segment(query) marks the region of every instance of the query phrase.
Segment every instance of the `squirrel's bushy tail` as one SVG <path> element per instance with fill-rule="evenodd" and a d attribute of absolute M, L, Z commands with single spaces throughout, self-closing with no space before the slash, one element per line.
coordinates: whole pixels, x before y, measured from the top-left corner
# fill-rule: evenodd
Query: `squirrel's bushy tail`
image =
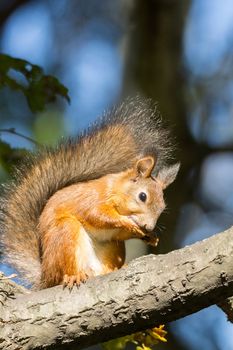
<path fill-rule="evenodd" d="M 127 100 L 109 112 L 79 136 L 62 142 L 54 149 L 44 149 L 28 157 L 20 168 L 15 173 L 14 180 L 3 188 L 3 194 L 0 204 L 0 229 L 2 236 L 3 253 L 9 264 L 15 267 L 25 278 L 34 283 L 40 278 L 40 269 L 41 249 L 38 228 L 38 219 L 48 199 L 58 190 L 74 183 L 97 178 L 107 174 L 119 172 L 131 167 L 139 156 L 151 154 L 157 158 L 156 169 L 161 168 L 170 155 L 172 150 L 167 131 L 161 127 L 161 121 L 155 106 L 148 100 L 137 97 Z"/>

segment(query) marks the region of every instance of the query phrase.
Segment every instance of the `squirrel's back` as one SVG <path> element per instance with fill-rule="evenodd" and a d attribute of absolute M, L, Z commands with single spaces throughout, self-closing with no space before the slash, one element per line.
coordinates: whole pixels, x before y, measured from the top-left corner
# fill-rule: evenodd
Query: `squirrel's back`
<path fill-rule="evenodd" d="M 162 128 L 160 117 L 154 105 L 148 99 L 136 98 L 128 99 L 117 107 L 111 110 L 78 137 L 62 141 L 55 149 L 45 148 L 36 153 L 29 155 L 20 168 L 15 171 L 14 180 L 8 184 L 4 186 L 0 206 L 0 230 L 4 256 L 9 264 L 16 267 L 20 273 L 33 283 L 40 277 L 40 269 L 41 251 L 38 227 L 38 221 L 41 213 L 48 199 L 58 190 L 75 183 L 95 179 L 110 173 L 117 173 L 131 167 L 140 156 L 151 155 L 156 159 L 156 172 L 167 162 L 171 154 L 172 147 L 170 143 L 167 130 Z"/>

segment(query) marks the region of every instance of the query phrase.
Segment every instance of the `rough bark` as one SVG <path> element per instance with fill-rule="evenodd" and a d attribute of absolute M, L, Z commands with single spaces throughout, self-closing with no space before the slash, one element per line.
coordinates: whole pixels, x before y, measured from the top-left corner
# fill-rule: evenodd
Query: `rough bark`
<path fill-rule="evenodd" d="M 232 297 L 225 299 L 226 300 L 220 302 L 219 304 L 218 302 L 218 305 L 227 316 L 228 321 L 229 321 L 233 323 L 233 297 Z"/>
<path fill-rule="evenodd" d="M 233 266 L 232 262 L 233 250 L 233 228 L 190 246 L 177 250 L 165 255 L 151 255 L 139 258 L 130 263 L 128 267 L 113 273 L 90 280 L 71 292 L 63 290 L 60 286 L 28 294 L 16 294 L 15 299 L 7 298 L 0 310 L 0 349 L 8 350 L 15 349 L 39 349 L 43 348 L 70 349 L 80 349 L 87 346 L 163 323 L 171 321 L 190 314 L 210 305 L 218 303 L 233 294 Z"/>

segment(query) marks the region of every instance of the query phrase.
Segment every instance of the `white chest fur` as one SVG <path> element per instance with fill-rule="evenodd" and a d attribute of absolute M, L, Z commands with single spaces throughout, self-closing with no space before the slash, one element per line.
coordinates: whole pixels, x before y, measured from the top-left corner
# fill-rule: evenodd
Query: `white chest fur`
<path fill-rule="evenodd" d="M 78 270 L 86 271 L 91 270 L 94 275 L 98 275 L 102 273 L 103 269 L 101 262 L 97 256 L 94 248 L 93 243 L 90 237 L 83 227 L 81 227 L 80 232 L 79 240 L 77 249 L 76 250 L 76 259 L 78 267 Z"/>

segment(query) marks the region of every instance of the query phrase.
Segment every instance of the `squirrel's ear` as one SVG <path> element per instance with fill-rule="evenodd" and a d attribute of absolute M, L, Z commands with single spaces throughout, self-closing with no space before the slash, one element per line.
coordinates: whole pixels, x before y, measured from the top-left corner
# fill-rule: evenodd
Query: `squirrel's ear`
<path fill-rule="evenodd" d="M 155 165 L 155 161 L 153 157 L 149 156 L 147 157 L 146 157 L 139 159 L 136 163 L 135 169 L 136 169 L 137 176 L 140 176 L 145 178 L 150 177 L 152 172 Z"/>
<path fill-rule="evenodd" d="M 157 176 L 157 179 L 161 181 L 163 189 L 164 189 L 170 185 L 175 179 L 179 170 L 180 166 L 180 163 L 177 163 L 170 166 L 165 167 L 160 170 Z"/>

